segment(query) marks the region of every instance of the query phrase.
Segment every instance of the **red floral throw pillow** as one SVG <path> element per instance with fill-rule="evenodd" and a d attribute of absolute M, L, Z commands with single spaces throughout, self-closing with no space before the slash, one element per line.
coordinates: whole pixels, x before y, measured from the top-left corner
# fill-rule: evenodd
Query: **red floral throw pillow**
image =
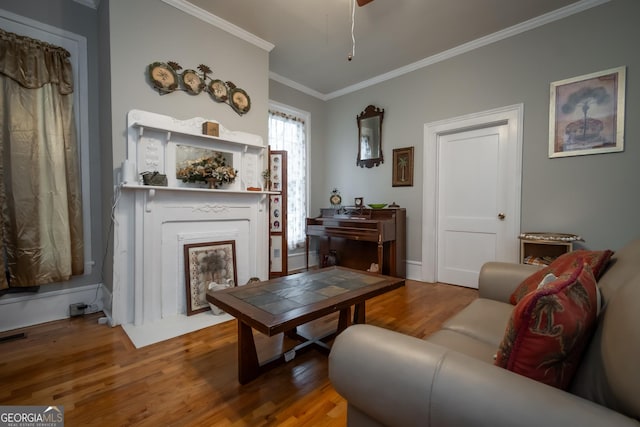
<path fill-rule="evenodd" d="M 563 274 L 567 271 L 572 270 L 582 262 L 585 262 L 589 264 L 597 281 L 604 271 L 610 259 L 614 252 L 610 250 L 599 251 L 577 250 L 562 255 L 557 258 L 548 266 L 541 269 L 534 273 L 522 282 L 510 296 L 510 303 L 514 305 L 518 303 L 524 296 L 536 289 L 544 277 L 550 273 L 559 276 Z"/>
<path fill-rule="evenodd" d="M 567 389 L 594 328 L 597 308 L 596 281 L 590 266 L 586 263 L 581 263 L 572 271 L 564 274 L 553 281 L 528 294 L 515 306 L 496 356 L 495 364 L 514 372 L 561 389 Z"/>

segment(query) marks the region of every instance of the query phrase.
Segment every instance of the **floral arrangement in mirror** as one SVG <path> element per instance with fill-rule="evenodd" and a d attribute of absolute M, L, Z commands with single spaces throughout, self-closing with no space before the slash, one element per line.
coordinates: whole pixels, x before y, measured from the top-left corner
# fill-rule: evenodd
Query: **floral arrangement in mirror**
<path fill-rule="evenodd" d="M 238 171 L 228 164 L 224 156 L 217 151 L 213 156 L 200 158 L 192 160 L 188 160 L 176 170 L 176 177 L 184 182 L 205 182 L 209 183 L 210 188 L 218 188 L 223 184 L 233 183 L 238 175 Z"/>

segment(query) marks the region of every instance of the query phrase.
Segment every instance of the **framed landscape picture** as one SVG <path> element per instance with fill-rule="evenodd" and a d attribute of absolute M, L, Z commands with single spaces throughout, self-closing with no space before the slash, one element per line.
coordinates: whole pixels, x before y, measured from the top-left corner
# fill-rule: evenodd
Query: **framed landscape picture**
<path fill-rule="evenodd" d="M 405 148 L 393 149 L 393 168 L 392 185 L 393 187 L 404 186 L 413 186 L 414 156 L 414 147 L 407 147 Z"/>
<path fill-rule="evenodd" d="M 624 124 L 626 67 L 611 69 L 551 83 L 550 95 L 549 142 L 549 158 L 616 152 L 624 150 Z"/>
<path fill-rule="evenodd" d="M 210 310 L 206 295 L 209 286 L 212 282 L 220 285 L 237 286 L 237 280 L 235 246 L 235 241 L 221 241 L 219 242 L 212 242 L 189 244 L 184 244 L 185 275 L 187 310 L 187 316 Z"/>

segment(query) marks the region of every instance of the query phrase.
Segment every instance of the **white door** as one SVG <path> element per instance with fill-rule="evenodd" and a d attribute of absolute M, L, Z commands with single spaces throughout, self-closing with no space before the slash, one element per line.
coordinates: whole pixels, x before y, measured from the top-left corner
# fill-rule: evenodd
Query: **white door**
<path fill-rule="evenodd" d="M 438 281 L 472 287 L 477 287 L 478 274 L 484 262 L 496 259 L 498 246 L 505 237 L 503 231 L 507 220 L 504 207 L 506 172 L 503 167 L 506 161 L 507 125 L 503 125 L 446 135 L 438 138 L 438 168 L 439 172 L 438 191 Z"/>
<path fill-rule="evenodd" d="M 441 282 L 477 288 L 480 267 L 487 261 L 499 261 L 518 262 L 520 218 L 521 144 L 521 108 L 511 110 L 494 112 L 456 119 L 426 126 L 425 168 L 433 167 L 433 172 L 425 174 L 425 187 L 423 227 L 423 260 L 427 273 L 423 269 L 423 280 Z M 426 156 L 432 156 L 428 165 Z"/>

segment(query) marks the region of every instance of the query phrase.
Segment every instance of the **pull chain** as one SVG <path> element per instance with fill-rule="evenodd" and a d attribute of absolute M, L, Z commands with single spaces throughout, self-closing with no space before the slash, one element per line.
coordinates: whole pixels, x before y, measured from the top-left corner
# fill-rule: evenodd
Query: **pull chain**
<path fill-rule="evenodd" d="M 352 0 L 352 4 L 351 23 L 351 28 L 352 48 L 351 52 L 348 56 L 348 61 L 351 61 L 355 55 L 355 37 L 354 33 L 355 21 L 355 0 Z"/>

